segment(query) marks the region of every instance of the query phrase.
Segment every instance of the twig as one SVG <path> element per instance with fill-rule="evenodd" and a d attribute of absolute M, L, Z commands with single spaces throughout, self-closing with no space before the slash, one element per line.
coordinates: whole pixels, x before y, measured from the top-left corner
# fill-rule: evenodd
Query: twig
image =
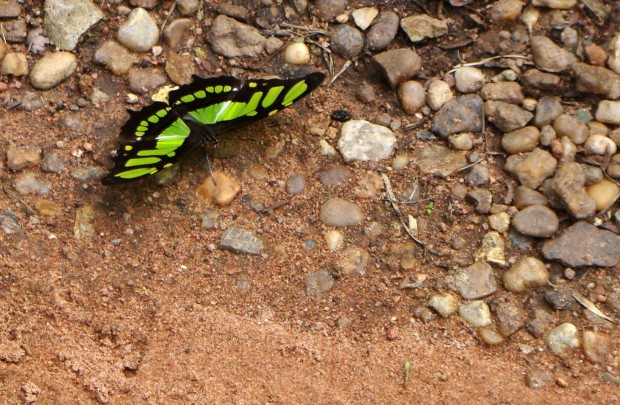
<path fill-rule="evenodd" d="M 284 22 L 280 25 L 286 28 L 296 29 L 298 30 L 312 32 L 314 36 L 315 35 L 317 34 L 324 35 L 328 35 L 328 33 L 324 31 L 317 29 L 313 27 L 307 27 L 295 25 Z"/>
<path fill-rule="evenodd" d="M 160 30 L 160 35 L 162 35 L 165 27 L 170 17 L 174 11 L 176 7 L 177 3 L 178 0 L 175 0 L 169 10 L 164 21 Z"/>
<path fill-rule="evenodd" d="M 404 216 L 398 207 L 395 197 L 393 193 L 389 179 L 385 173 L 381 173 L 382 178 L 384 182 L 386 193 L 391 204 L 398 217 L 401 224 L 409 236 L 417 243 L 429 252 L 437 256 L 437 254 L 434 250 L 426 245 L 417 238 L 412 232 L 406 222 Z"/>
<path fill-rule="evenodd" d="M 2 187 L 2 189 L 5 194 L 21 203 L 25 207 L 28 214 L 28 215 L 32 215 L 36 214 L 36 211 L 32 208 L 18 196 L 12 193 L 5 188 L 7 187 Z"/>
<path fill-rule="evenodd" d="M 460 172 L 465 170 L 483 161 L 485 159 L 481 158 L 480 159 L 457 170 L 457 172 Z"/>
<path fill-rule="evenodd" d="M 482 65 L 493 60 L 497 59 L 506 58 L 519 59 L 523 59 L 527 60 L 530 59 L 526 57 L 521 55 L 499 55 L 487 58 L 480 61 L 461 64 L 456 66 L 447 73 L 451 73 L 462 67 L 466 67 L 477 66 Z"/>
<path fill-rule="evenodd" d="M 329 85 L 332 85 L 338 78 L 341 75 L 353 64 L 354 60 L 347 60 L 344 64 L 340 71 L 334 75 L 329 83 Z"/>

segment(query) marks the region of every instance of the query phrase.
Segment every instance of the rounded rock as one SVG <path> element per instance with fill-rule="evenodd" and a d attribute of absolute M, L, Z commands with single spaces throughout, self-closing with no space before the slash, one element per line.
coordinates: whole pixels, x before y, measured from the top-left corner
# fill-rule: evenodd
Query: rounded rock
<path fill-rule="evenodd" d="M 607 179 L 603 179 L 597 183 L 587 186 L 586 191 L 589 196 L 596 201 L 596 211 L 600 212 L 610 207 L 620 196 L 620 187 L 614 182 Z"/>
<path fill-rule="evenodd" d="M 538 287 L 546 285 L 549 280 L 549 274 L 543 262 L 533 257 L 525 257 L 518 260 L 509 270 L 504 273 L 503 278 L 504 285 L 507 290 L 514 293 L 519 293 L 531 287 Z"/>
<path fill-rule="evenodd" d="M 197 191 L 202 197 L 220 206 L 229 206 L 241 190 L 241 186 L 226 174 L 222 172 L 213 172 L 199 187 Z"/>
<path fill-rule="evenodd" d="M 463 304 L 459 308 L 459 313 L 464 320 L 470 325 L 475 328 L 485 327 L 491 325 L 491 315 L 489 307 L 484 301 L 478 300 Z"/>
<path fill-rule="evenodd" d="M 390 50 L 373 56 L 373 60 L 392 88 L 395 88 L 412 77 L 420 70 L 422 63 L 420 56 L 412 49 L 403 48 Z"/>
<path fill-rule="evenodd" d="M 528 126 L 505 134 L 502 138 L 501 143 L 504 150 L 509 153 L 513 154 L 533 151 L 538 145 L 540 137 L 540 132 L 535 126 Z"/>
<path fill-rule="evenodd" d="M 486 78 L 484 74 L 480 69 L 473 67 L 460 67 L 455 72 L 456 88 L 463 93 L 473 93 L 481 89 L 486 82 Z"/>
<path fill-rule="evenodd" d="M 487 327 L 483 327 L 478 330 L 478 334 L 481 340 L 488 344 L 492 346 L 500 344 L 504 341 L 504 337 L 500 334 L 492 329 Z"/>
<path fill-rule="evenodd" d="M 319 214 L 319 220 L 325 224 L 331 226 L 344 227 L 360 225 L 363 221 L 363 214 L 359 206 L 351 202 L 338 198 L 332 198 L 328 200 L 321 206 Z"/>
<path fill-rule="evenodd" d="M 426 94 L 423 85 L 415 81 L 406 81 L 398 87 L 398 96 L 402 107 L 405 112 L 410 115 L 413 115 L 419 111 L 426 103 Z"/>
<path fill-rule="evenodd" d="M 516 230 L 520 233 L 529 236 L 544 238 L 549 237 L 556 233 L 559 227 L 559 219 L 553 210 L 543 205 L 533 205 L 525 208 L 515 215 L 512 222 Z"/>
<path fill-rule="evenodd" d="M 305 43 L 301 42 L 293 42 L 286 47 L 284 55 L 284 59 L 286 63 L 297 65 L 307 65 L 310 61 L 310 51 L 308 47 Z"/>
<path fill-rule="evenodd" d="M 468 133 L 462 133 L 460 134 L 450 135 L 448 139 L 451 148 L 458 150 L 462 150 L 467 151 L 471 150 L 473 147 L 473 142 L 472 135 Z"/>
<path fill-rule="evenodd" d="M 142 8 L 135 8 L 129 15 L 126 22 L 121 25 L 118 30 L 117 37 L 119 42 L 131 50 L 138 52 L 148 52 L 159 41 L 159 28 L 154 20 L 147 11 Z"/>
<path fill-rule="evenodd" d="M 454 98 L 452 91 L 448 83 L 442 80 L 435 80 L 428 86 L 427 99 L 427 104 L 432 110 L 437 111 L 446 103 Z"/>
<path fill-rule="evenodd" d="M 549 332 L 545 339 L 545 342 L 548 348 L 556 355 L 562 359 L 566 360 L 571 350 L 580 347 L 580 342 L 578 336 L 578 330 L 576 326 L 570 323 L 564 323 Z"/>
<path fill-rule="evenodd" d="M 326 234 L 325 239 L 328 250 L 332 251 L 337 251 L 343 246 L 344 242 L 344 235 L 340 231 L 336 230 L 331 230 Z"/>
<path fill-rule="evenodd" d="M 0 74 L 4 75 L 23 76 L 28 75 L 28 64 L 27 59 L 25 54 L 16 52 L 10 52 L 3 58 L 0 67 Z"/>
<path fill-rule="evenodd" d="M 339 15 L 343 14 L 347 6 L 348 0 L 317 0 L 315 6 L 315 10 L 316 14 L 321 21 L 334 21 Z"/>
<path fill-rule="evenodd" d="M 306 184 L 304 176 L 300 174 L 293 174 L 287 179 L 286 184 L 286 190 L 289 194 L 296 195 L 302 193 L 304 189 Z"/>
<path fill-rule="evenodd" d="M 560 114 L 553 122 L 553 127 L 558 137 L 561 138 L 565 136 L 569 137 L 575 145 L 580 145 L 585 142 L 589 135 L 589 129 L 587 125 L 580 121 L 574 116 L 566 114 Z"/>
<path fill-rule="evenodd" d="M 397 33 L 399 25 L 399 16 L 392 11 L 386 11 L 381 13 L 379 17 L 375 19 L 376 23 L 368 30 L 367 39 L 368 48 L 373 51 L 380 51 L 386 49 L 393 41 Z"/>
<path fill-rule="evenodd" d="M 440 314 L 443 318 L 447 318 L 453 314 L 457 309 L 458 302 L 456 297 L 451 294 L 447 293 L 442 295 L 434 295 L 429 299 L 428 304 L 430 307 Z"/>
<path fill-rule="evenodd" d="M 337 54 L 345 58 L 350 59 L 360 55 L 364 47 L 364 39 L 362 33 L 357 29 L 347 24 L 341 24 L 331 34 L 331 49 Z"/>
<path fill-rule="evenodd" d="M 515 190 L 514 203 L 517 209 L 522 210 L 527 207 L 535 205 L 547 205 L 548 201 L 546 197 L 541 193 L 537 191 L 524 186 L 520 186 Z"/>
<path fill-rule="evenodd" d="M 35 64 L 30 74 L 30 79 L 34 88 L 41 90 L 50 89 L 66 79 L 75 73 L 77 66 L 77 58 L 72 53 L 66 52 L 54 52 L 46 55 Z"/>
<path fill-rule="evenodd" d="M 617 144 L 605 135 L 594 134 L 589 136 L 585 142 L 584 147 L 585 152 L 589 155 L 614 155 L 617 150 Z"/>

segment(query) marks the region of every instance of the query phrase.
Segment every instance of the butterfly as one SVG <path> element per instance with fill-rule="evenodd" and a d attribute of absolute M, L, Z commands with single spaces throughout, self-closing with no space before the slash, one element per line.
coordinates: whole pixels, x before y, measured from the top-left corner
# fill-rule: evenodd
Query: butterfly
<path fill-rule="evenodd" d="M 299 78 L 291 79 L 251 79 L 244 82 L 232 76 L 223 76 L 205 79 L 194 74 L 192 82 L 169 93 L 169 103 L 158 101 L 138 111 L 129 110 L 130 117 L 121 129 L 119 138 L 120 146 L 114 159 L 114 167 L 102 180 L 102 184 L 111 185 L 127 183 L 153 174 L 170 167 L 200 145 L 208 143 L 217 145 L 219 135 L 232 131 L 273 115 L 303 98 L 319 86 L 325 78 L 324 73 L 316 72 Z"/>

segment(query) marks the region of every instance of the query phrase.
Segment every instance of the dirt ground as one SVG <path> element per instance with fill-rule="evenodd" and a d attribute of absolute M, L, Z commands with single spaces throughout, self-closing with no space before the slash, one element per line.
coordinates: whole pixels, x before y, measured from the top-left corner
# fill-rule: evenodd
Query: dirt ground
<path fill-rule="evenodd" d="M 243 187 L 240 195 L 229 207 L 214 207 L 195 192 L 209 176 L 202 150 L 185 160 L 178 180 L 161 188 L 149 180 L 111 189 L 94 180 L 82 182 L 70 176 L 73 170 L 89 166 L 109 168 L 109 156 L 126 115 L 127 83 L 91 61 L 96 47 L 113 34 L 121 18 L 112 14 L 75 51 L 79 61 L 79 73 L 50 91 L 33 90 L 27 79 L 0 77 L 10 87 L 0 95 L 1 211 L 14 214 L 21 229 L 13 234 L 0 233 L 0 402 L 4 404 L 31 403 L 104 403 L 366 404 L 445 403 L 619 403 L 620 387 L 599 380 L 606 367 L 588 363 L 580 350 L 565 364 L 546 350 L 543 341 L 521 330 L 500 346 L 488 347 L 456 316 L 424 324 L 413 316 L 412 307 L 423 305 L 431 294 L 447 290 L 443 277 L 449 270 L 471 262 L 484 234 L 484 219 L 465 203 L 454 216 L 449 197 L 451 184 L 464 180 L 466 171 L 446 179 L 423 177 L 412 163 L 390 179 L 397 192 L 419 177 L 424 202 L 433 201 L 436 207 L 428 214 L 426 202 L 406 208 L 406 213 L 422 219 L 420 238 L 442 254 L 436 257 L 415 246 L 416 267 L 412 270 L 393 269 L 388 262 L 390 247 L 399 243 L 411 243 L 390 207 L 381 198 L 357 199 L 355 190 L 360 181 L 383 164 L 350 163 L 352 178 L 333 188 L 324 187 L 315 175 L 325 165 L 342 161 L 319 154 L 318 138 L 307 130 L 313 126 L 333 127 L 336 134 L 342 124 L 329 120 L 331 110 L 346 109 L 356 118 L 371 120 L 384 113 L 402 122 L 398 135 L 398 153 L 410 153 L 423 145 L 406 126 L 418 122 L 401 111 L 395 96 L 364 55 L 331 86 L 324 85 L 292 108 L 234 134 L 231 156 L 213 159 L 214 170 L 223 170 Z M 306 295 L 305 276 L 319 269 L 334 269 L 343 252 L 329 252 L 323 239 L 330 228 L 318 221 L 319 206 L 331 196 L 355 201 L 363 208 L 367 223 L 374 220 L 386 226 L 380 240 L 370 240 L 362 226 L 344 229 L 346 246 L 364 246 L 372 256 L 365 275 L 337 278 L 334 288 L 318 300 Z M 34 170 L 52 189 L 46 196 L 18 195 L 11 184 L 18 174 L 5 167 L 5 152 L 9 147 L 31 145 L 58 153 L 68 169 L 59 175 Z M 421 79 L 436 77 L 461 61 L 479 60 L 487 56 L 479 45 L 445 52 L 433 42 L 418 47 L 424 63 Z M 241 255 L 217 248 L 222 232 L 233 224 L 252 231 L 266 243 L 263 255 Z M 103 107 L 72 108 L 82 96 L 84 80 L 112 97 Z M 524 376 L 532 368 L 545 369 L 558 383 L 541 390 L 529 389 Z M 509 176 L 502 171 L 503 156 L 487 156 L 497 194 L 505 192 Z M 10 101 L 22 99 L 26 91 L 37 92 L 45 106 L 33 112 L 14 108 Z M 76 215 L 91 212 L 94 235 L 79 239 L 75 236 Z M 298 196 L 287 195 L 283 183 L 294 173 L 305 175 L 307 188 Z M 429 281 L 414 292 L 398 288 L 405 276 L 428 273 Z M 378 97 L 370 106 L 354 98 L 361 81 L 371 84 Z M 34 208 L 41 197 L 61 207 L 61 215 L 43 216 Z M 216 229 L 201 230 L 201 214 L 210 209 L 219 212 Z M 584 285 L 611 275 L 610 270 L 591 270 L 574 284 Z M 284 68 L 281 58 L 274 58 L 267 67 L 250 75 L 281 74 Z M 272 213 L 255 212 L 244 202 L 250 199 L 268 206 L 279 205 Z M 256 164 L 267 170 L 266 180 L 254 180 L 247 172 Z M 226 72 L 230 62 L 209 53 L 209 62 Z M 420 11 L 411 3 L 398 1 L 389 6 L 411 13 Z M 455 236 L 465 237 L 465 248 L 457 252 L 448 247 Z M 271 159 L 266 151 L 283 140 L 283 150 Z M 524 304 L 541 295 L 534 290 L 518 298 Z M 519 351 L 519 344 L 530 344 L 536 350 L 529 356 Z M 446 6 L 444 12 L 463 23 L 461 13 Z M 313 68 L 325 70 L 319 54 L 313 58 Z M 153 13 L 163 20 L 168 1 Z M 524 254 L 509 246 L 507 253 L 515 258 Z M 474 2 L 471 9 L 484 11 L 484 2 Z M 393 48 L 407 43 L 401 32 Z M 316 241 L 316 247 L 306 250 L 306 241 Z M 366 3 L 350 1 L 350 10 Z M 151 61 L 162 67 L 164 56 Z M 148 97 L 142 97 L 138 106 L 150 103 Z M 345 61 L 335 57 L 337 68 Z"/>

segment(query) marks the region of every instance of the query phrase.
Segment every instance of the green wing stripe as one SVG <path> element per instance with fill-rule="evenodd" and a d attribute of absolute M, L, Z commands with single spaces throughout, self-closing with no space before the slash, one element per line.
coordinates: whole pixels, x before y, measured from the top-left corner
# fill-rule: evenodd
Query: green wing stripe
<path fill-rule="evenodd" d="M 268 91 L 261 104 L 263 108 L 267 108 L 271 106 L 276 100 L 284 88 L 284 86 L 275 86 L 277 87 L 273 87 Z"/>
<path fill-rule="evenodd" d="M 146 165 L 150 165 L 158 163 L 162 160 L 161 159 L 156 157 L 144 157 L 140 158 L 133 158 L 128 160 L 125 164 L 126 167 L 141 166 Z"/>
<path fill-rule="evenodd" d="M 153 168 L 140 168 L 129 170 L 114 174 L 113 176 L 116 177 L 127 180 L 132 179 L 138 178 L 147 175 L 152 174 L 158 171 L 157 168 L 151 167 Z"/>
<path fill-rule="evenodd" d="M 285 96 L 283 102 L 282 100 L 282 105 L 286 107 L 290 105 L 297 99 L 305 93 L 308 88 L 306 81 L 301 81 L 296 84 L 289 90 Z"/>

